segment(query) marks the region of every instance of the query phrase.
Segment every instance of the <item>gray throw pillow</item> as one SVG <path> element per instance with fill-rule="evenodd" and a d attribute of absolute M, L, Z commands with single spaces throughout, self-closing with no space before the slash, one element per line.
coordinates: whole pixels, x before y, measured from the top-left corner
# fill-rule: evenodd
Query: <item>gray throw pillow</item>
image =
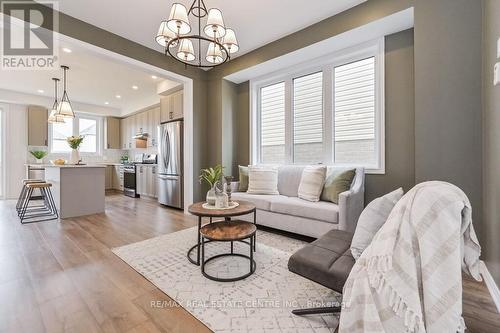
<path fill-rule="evenodd" d="M 360 257 L 363 251 L 367 248 L 378 231 L 386 221 L 395 205 L 400 200 L 404 193 L 402 187 L 389 193 L 370 202 L 360 215 L 353 237 L 350 249 L 353 256 L 356 260 Z"/>

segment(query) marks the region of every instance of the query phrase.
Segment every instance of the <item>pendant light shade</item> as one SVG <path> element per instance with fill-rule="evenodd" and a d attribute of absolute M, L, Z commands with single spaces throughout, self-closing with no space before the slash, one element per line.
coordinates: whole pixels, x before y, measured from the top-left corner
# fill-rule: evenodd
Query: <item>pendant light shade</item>
<path fill-rule="evenodd" d="M 226 32 L 226 27 L 225 29 L 222 13 L 219 9 L 211 8 L 208 12 L 207 24 L 204 29 L 206 35 L 211 38 L 221 38 L 225 36 Z"/>
<path fill-rule="evenodd" d="M 55 90 L 55 100 L 48 118 L 48 123 L 65 123 L 64 117 L 61 116 L 56 113 L 58 113 L 57 109 L 58 109 L 57 87 L 59 79 L 57 78 L 51 78 L 54 82 Z"/>
<path fill-rule="evenodd" d="M 209 62 L 213 64 L 218 64 L 222 62 L 223 60 L 223 56 L 222 51 L 219 46 L 212 42 L 209 45 L 207 52 L 206 59 Z"/>
<path fill-rule="evenodd" d="M 166 47 L 169 41 L 176 37 L 176 34 L 169 29 L 167 25 L 167 21 L 162 21 L 159 28 L 158 33 L 155 39 L 158 44 L 164 47 Z M 172 47 L 177 46 L 177 43 L 173 43 L 169 46 Z"/>
<path fill-rule="evenodd" d="M 64 88 L 63 95 L 59 104 L 57 111 L 57 115 L 61 116 L 65 118 L 74 118 L 75 116 L 66 89 L 66 73 L 68 69 L 69 71 L 69 67 L 65 66 L 60 66 L 63 70 L 63 82 Z"/>
<path fill-rule="evenodd" d="M 195 59 L 194 48 L 191 40 L 187 39 L 181 39 L 179 46 L 179 48 L 177 54 L 178 57 L 186 61 L 192 61 Z"/>
<path fill-rule="evenodd" d="M 229 53 L 234 53 L 238 51 L 239 47 L 237 39 L 234 30 L 227 28 L 226 33 L 222 40 L 223 45 Z"/>
<path fill-rule="evenodd" d="M 187 10 L 185 6 L 179 3 L 174 3 L 172 6 L 169 18 L 167 21 L 167 25 L 170 30 L 175 33 L 183 35 L 188 33 L 191 31 L 191 27 L 189 21 Z"/>

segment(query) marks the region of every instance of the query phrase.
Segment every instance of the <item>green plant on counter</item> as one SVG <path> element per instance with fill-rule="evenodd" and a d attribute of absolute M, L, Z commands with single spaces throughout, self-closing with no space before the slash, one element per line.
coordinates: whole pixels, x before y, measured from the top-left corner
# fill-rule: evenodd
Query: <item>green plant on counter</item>
<path fill-rule="evenodd" d="M 123 162 L 127 162 L 129 160 L 129 156 L 126 154 L 125 154 L 121 156 L 120 161 Z"/>
<path fill-rule="evenodd" d="M 38 160 L 40 160 L 44 158 L 44 157 L 48 155 L 49 154 L 45 151 L 30 151 L 30 154 Z"/>
<path fill-rule="evenodd" d="M 201 184 L 204 181 L 212 188 L 216 183 L 218 181 L 222 178 L 223 173 L 223 169 L 222 165 L 215 165 L 217 166 L 205 169 L 202 169 L 200 172 L 199 180 Z"/>

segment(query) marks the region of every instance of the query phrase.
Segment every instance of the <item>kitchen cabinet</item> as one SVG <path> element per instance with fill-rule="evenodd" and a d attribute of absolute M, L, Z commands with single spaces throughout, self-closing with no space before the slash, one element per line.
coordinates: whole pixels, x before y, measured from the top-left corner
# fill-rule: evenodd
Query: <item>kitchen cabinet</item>
<path fill-rule="evenodd" d="M 137 116 L 135 115 L 134 115 L 127 118 L 128 120 L 127 124 L 128 126 L 128 136 L 127 134 L 128 149 L 135 149 L 135 139 L 132 138 L 137 134 L 136 124 L 136 120 Z"/>
<path fill-rule="evenodd" d="M 123 166 L 119 165 L 115 165 L 117 166 L 113 166 L 113 189 L 123 191 L 124 187 L 123 174 Z"/>
<path fill-rule="evenodd" d="M 147 131 L 149 135 L 148 138 L 148 142 L 147 146 L 150 147 L 157 147 L 158 145 L 158 126 L 160 123 L 160 107 L 156 107 L 158 108 L 151 109 L 147 111 Z"/>
<path fill-rule="evenodd" d="M 156 107 L 120 120 L 121 143 L 120 148 L 124 149 L 149 148 L 158 146 L 158 126 L 161 121 L 161 106 Z M 148 134 L 147 139 L 144 146 L 139 146 L 138 143 L 142 143 L 144 141 L 132 139 L 135 135 L 142 132 Z"/>
<path fill-rule="evenodd" d="M 181 118 L 183 117 L 183 91 L 182 90 L 173 93 L 167 96 L 161 98 L 160 106 L 161 112 L 160 116 L 160 120 L 162 123 L 168 121 Z"/>
<path fill-rule="evenodd" d="M 28 146 L 48 146 L 48 116 L 49 114 L 47 109 L 43 107 L 37 106 L 28 106 Z"/>
<path fill-rule="evenodd" d="M 120 135 L 121 148 L 123 149 L 127 149 L 128 143 L 127 139 L 128 129 L 128 119 L 126 118 L 122 118 L 120 121 L 120 126 L 121 130 Z"/>
<path fill-rule="evenodd" d="M 105 120 L 105 145 L 106 149 L 119 149 L 121 148 L 120 143 L 120 119 L 113 117 L 106 117 Z"/>
<path fill-rule="evenodd" d="M 137 183 L 136 185 L 138 194 L 142 196 L 157 197 L 157 186 L 156 184 L 157 180 L 156 176 L 157 176 L 156 172 L 157 168 L 156 165 L 137 165 Z"/>
<path fill-rule="evenodd" d="M 114 170 L 113 166 L 106 166 L 105 171 L 105 190 L 109 190 L 113 189 L 113 176 Z"/>

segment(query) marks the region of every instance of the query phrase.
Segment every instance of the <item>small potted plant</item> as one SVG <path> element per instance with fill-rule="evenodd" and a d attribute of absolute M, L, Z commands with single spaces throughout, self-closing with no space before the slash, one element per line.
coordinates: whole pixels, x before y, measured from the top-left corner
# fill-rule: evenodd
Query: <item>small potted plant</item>
<path fill-rule="evenodd" d="M 223 172 L 223 167 L 220 165 L 215 165 L 217 166 L 201 170 L 199 178 L 200 183 L 205 182 L 210 186 L 210 190 L 207 193 L 206 198 L 206 202 L 210 205 L 215 205 L 216 199 L 215 187 L 218 181 L 222 178 Z"/>
<path fill-rule="evenodd" d="M 67 138 L 67 141 L 69 145 L 72 150 L 70 156 L 70 164 L 79 164 L 81 159 L 80 160 L 79 150 L 78 150 L 80 146 L 84 139 L 84 136 L 71 136 Z"/>
<path fill-rule="evenodd" d="M 43 162 L 43 158 L 49 154 L 45 151 L 40 151 L 36 150 L 34 151 L 30 151 L 30 154 L 36 159 L 36 163 L 38 164 L 42 164 Z"/>

